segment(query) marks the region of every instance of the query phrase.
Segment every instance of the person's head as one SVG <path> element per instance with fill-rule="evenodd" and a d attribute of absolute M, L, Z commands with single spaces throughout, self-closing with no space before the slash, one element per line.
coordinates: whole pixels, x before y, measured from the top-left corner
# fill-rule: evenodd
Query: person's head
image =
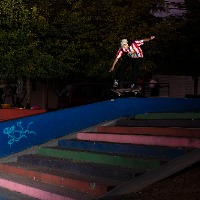
<path fill-rule="evenodd" d="M 126 39 L 122 39 L 121 42 L 121 48 L 128 48 L 128 40 Z"/>

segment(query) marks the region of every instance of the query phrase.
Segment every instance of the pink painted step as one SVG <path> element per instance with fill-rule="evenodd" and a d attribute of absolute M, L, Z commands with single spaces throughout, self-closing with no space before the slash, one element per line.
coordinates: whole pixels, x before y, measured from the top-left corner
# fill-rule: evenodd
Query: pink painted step
<path fill-rule="evenodd" d="M 92 132 L 91 133 L 85 132 L 79 132 L 81 133 L 77 133 L 77 139 L 81 140 L 96 141 L 108 142 L 121 143 L 127 144 L 142 145 L 152 145 L 159 146 L 176 147 L 195 148 L 200 148 L 200 139 L 194 138 L 179 137 L 161 136 L 138 135 L 134 135 L 116 134 L 111 134 Z"/>
<path fill-rule="evenodd" d="M 100 126 L 96 128 L 96 132 L 107 133 L 124 134 L 137 135 L 146 134 L 144 135 L 170 136 L 185 137 L 189 137 L 200 138 L 200 129 L 198 128 L 188 128 L 172 127 L 174 128 L 166 127 L 130 127 L 112 126 Z"/>

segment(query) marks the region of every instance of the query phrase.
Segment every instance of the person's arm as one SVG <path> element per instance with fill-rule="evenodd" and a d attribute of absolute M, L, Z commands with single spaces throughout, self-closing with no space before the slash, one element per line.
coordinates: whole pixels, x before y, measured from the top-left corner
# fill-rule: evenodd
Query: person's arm
<path fill-rule="evenodd" d="M 110 72 L 114 71 L 115 66 L 118 61 L 118 60 L 117 56 L 114 61 L 112 66 L 109 71 Z"/>
<path fill-rule="evenodd" d="M 145 42 L 155 39 L 154 38 L 156 37 L 154 36 L 149 37 L 151 38 L 147 38 L 141 39 Z"/>

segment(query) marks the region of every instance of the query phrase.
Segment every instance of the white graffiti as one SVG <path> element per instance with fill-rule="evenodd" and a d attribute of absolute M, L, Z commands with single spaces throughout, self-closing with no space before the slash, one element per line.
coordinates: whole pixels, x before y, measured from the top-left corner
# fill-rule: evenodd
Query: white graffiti
<path fill-rule="evenodd" d="M 15 128 L 15 125 L 14 125 L 10 127 L 6 127 L 3 132 L 5 134 L 7 134 L 9 139 L 8 143 L 10 146 L 15 142 L 19 142 L 23 137 L 27 138 L 27 135 L 30 134 L 37 134 L 33 131 L 30 131 L 29 128 L 32 123 L 33 125 L 33 122 L 28 123 L 27 127 L 24 129 L 22 125 L 22 121 L 18 122 L 17 121 L 17 125 Z"/>

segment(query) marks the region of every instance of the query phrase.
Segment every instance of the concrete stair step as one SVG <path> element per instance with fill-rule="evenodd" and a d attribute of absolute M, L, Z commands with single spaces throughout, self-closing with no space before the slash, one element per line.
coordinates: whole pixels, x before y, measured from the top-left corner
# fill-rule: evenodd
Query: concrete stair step
<path fill-rule="evenodd" d="M 179 137 L 161 136 L 143 135 L 139 135 L 111 134 L 101 133 L 91 132 L 81 132 L 77 133 L 76 138 L 79 140 L 93 141 L 98 142 L 111 142 L 127 144 L 142 145 L 159 146 L 163 146 L 177 148 L 200 148 L 200 139 L 196 138 Z"/>
<path fill-rule="evenodd" d="M 118 167 L 114 166 L 101 164 L 93 163 L 83 162 L 67 159 L 62 159 L 53 157 L 45 156 L 34 154 L 29 154 L 25 155 L 22 155 L 17 158 L 18 162 L 22 163 L 23 164 L 28 164 L 40 166 L 50 168 L 56 170 L 60 170 L 68 173 L 75 174 L 85 175 L 94 177 L 98 177 L 111 180 L 118 181 L 126 181 L 131 179 L 134 177 L 146 172 L 147 170 L 138 169 L 138 170 L 134 169 Z"/>
<path fill-rule="evenodd" d="M 14 163 L 0 163 L 0 171 L 2 172 L 14 174 L 25 177 L 35 180 L 52 184 L 62 187 L 70 188 L 72 189 L 84 191 L 86 193 L 93 195 L 101 195 L 107 192 L 110 188 L 114 188 L 122 182 L 95 177 L 87 176 L 83 174 L 82 175 L 69 173 L 62 171 L 49 169 L 49 168 L 40 166 L 21 163 L 17 162 L 12 162 Z"/>
<path fill-rule="evenodd" d="M 58 142 L 58 146 L 62 148 L 73 149 L 75 149 L 85 151 L 89 151 L 105 153 L 109 153 L 121 155 L 136 156 L 142 156 L 159 159 L 168 160 L 173 159 L 184 154 L 188 152 L 188 149 L 182 148 L 174 148 L 166 147 L 150 146 L 138 145 L 126 144 L 107 142 L 89 141 L 73 139 L 66 139 L 64 140 L 59 140 Z"/>
<path fill-rule="evenodd" d="M 122 134 L 131 135 L 145 135 L 164 136 L 185 137 L 200 138 L 200 128 L 191 128 L 173 127 L 135 127 L 113 126 L 99 126 L 96 128 L 96 132 L 103 133 L 108 133 L 119 134 L 124 135 Z"/>
<path fill-rule="evenodd" d="M 66 149 L 55 147 L 42 147 L 38 149 L 38 154 L 43 156 L 58 157 L 56 158 L 67 159 L 76 160 L 84 162 L 93 163 L 99 163 L 118 167 L 122 167 L 134 169 L 138 169 L 149 170 L 158 168 L 162 163 L 163 162 L 157 159 L 153 159 L 146 157 L 140 157 L 122 156 L 117 154 L 101 153 L 91 152 L 87 151 L 73 150 Z"/>
<path fill-rule="evenodd" d="M 70 189 L 64 187 L 60 187 L 55 185 L 37 181 L 27 178 L 12 174 L 3 172 L 0 172 L 0 187 L 2 187 L 8 189 L 12 191 L 18 192 L 22 194 L 27 195 L 34 198 L 46 200 L 87 200 L 94 199 L 95 197 L 79 191 Z"/>
<path fill-rule="evenodd" d="M 200 128 L 200 119 L 164 119 L 137 119 L 132 118 L 128 119 L 121 119 L 115 122 L 117 126 L 140 127 L 176 127 L 193 128 Z"/>
<path fill-rule="evenodd" d="M 152 113 L 138 114 L 135 116 L 133 117 L 136 119 L 200 119 L 200 113 L 196 112 L 183 112 L 177 113 L 179 112 L 174 113 L 168 112 L 170 113 Z"/>

